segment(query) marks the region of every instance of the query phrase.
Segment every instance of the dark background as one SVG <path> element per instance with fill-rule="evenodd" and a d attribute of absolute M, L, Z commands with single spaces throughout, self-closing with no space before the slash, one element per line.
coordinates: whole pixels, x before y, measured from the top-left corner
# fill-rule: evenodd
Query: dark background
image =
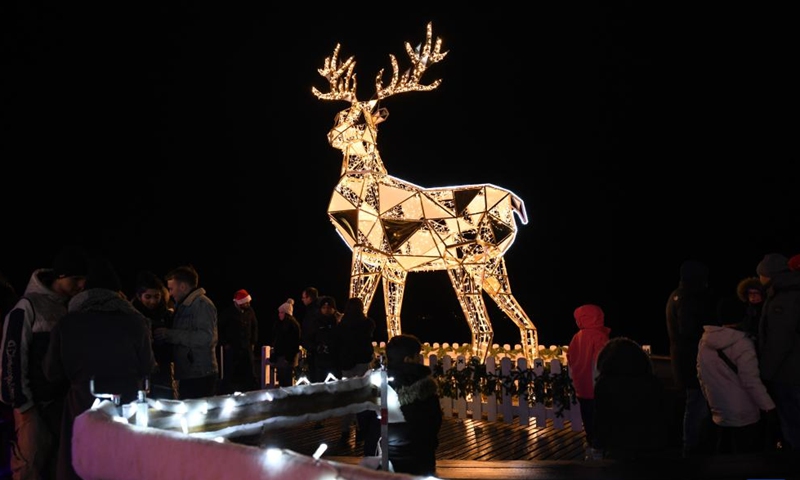
<path fill-rule="evenodd" d="M 344 57 L 356 55 L 360 98 L 370 98 L 378 70 L 390 71 L 389 54 L 396 54 L 402 70 L 409 64 L 402 44 L 423 42 L 428 20 L 450 54 L 426 73 L 423 81 L 444 80 L 436 91 L 400 94 L 383 101 L 391 116 L 380 126 L 379 149 L 391 175 L 428 187 L 470 183 L 495 183 L 522 196 L 530 218 L 506 256 L 512 290 L 538 328 L 540 344 L 567 344 L 575 330 L 572 310 L 586 302 L 602 306 L 613 336 L 627 335 L 666 354 L 664 307 L 683 260 L 693 258 L 709 264 L 713 289 L 731 295 L 739 279 L 755 274 L 755 266 L 766 252 L 800 253 L 796 181 L 789 170 L 796 161 L 781 145 L 788 130 L 772 112 L 781 100 L 753 26 L 761 20 L 755 12 L 690 10 L 633 2 L 587 8 L 498 3 L 444 8 L 435 5 L 358 3 L 285 5 L 280 10 L 254 4 L 239 8 L 203 2 L 104 7 L 83 11 L 57 3 L 4 2 L 0 12 L 2 89 L 0 269 L 22 293 L 32 269 L 49 265 L 61 245 L 80 242 L 111 257 L 128 288 L 141 268 L 160 274 L 187 262 L 199 269 L 201 284 L 220 308 L 231 300 L 234 290 L 247 288 L 259 316 L 272 317 L 281 303 L 311 285 L 345 303 L 351 255 L 327 219 L 327 205 L 341 167 L 341 153 L 327 145 L 326 135 L 344 102 L 320 102 L 311 93 L 312 86 L 325 90 L 329 85 L 317 72 L 338 41 Z M 428 342 L 466 342 L 469 333 L 445 272 L 410 275 L 403 312 L 403 329 Z M 519 343 L 519 330 L 489 303 L 497 343 Z M 385 339 L 380 291 L 371 311 Z"/>

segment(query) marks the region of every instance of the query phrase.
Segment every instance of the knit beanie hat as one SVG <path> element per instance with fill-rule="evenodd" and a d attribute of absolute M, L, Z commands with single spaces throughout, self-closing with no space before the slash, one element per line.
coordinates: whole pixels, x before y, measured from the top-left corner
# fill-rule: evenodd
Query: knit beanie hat
<path fill-rule="evenodd" d="M 77 277 L 85 277 L 88 272 L 88 256 L 85 250 L 76 246 L 69 246 L 62 249 L 54 259 L 53 268 L 56 278 Z"/>
<path fill-rule="evenodd" d="M 293 307 L 294 301 L 292 298 L 288 298 L 285 303 L 279 306 L 278 310 L 279 314 L 281 312 L 288 315 L 293 315 Z"/>
<path fill-rule="evenodd" d="M 759 275 L 767 277 L 772 277 L 783 272 L 789 272 L 788 260 L 784 255 L 777 253 L 766 254 L 758 265 L 756 271 Z"/>
<path fill-rule="evenodd" d="M 238 305 L 242 305 L 242 304 L 251 302 L 252 298 L 246 290 L 240 289 L 235 293 L 234 298 L 234 302 Z"/>

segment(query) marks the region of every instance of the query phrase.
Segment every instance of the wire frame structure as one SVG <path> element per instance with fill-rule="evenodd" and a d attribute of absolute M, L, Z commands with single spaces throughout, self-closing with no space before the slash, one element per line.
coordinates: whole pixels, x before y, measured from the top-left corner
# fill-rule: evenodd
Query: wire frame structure
<path fill-rule="evenodd" d="M 354 56 L 341 62 L 339 43 L 318 72 L 328 81 L 330 89 L 325 93 L 312 86 L 312 92 L 319 100 L 346 101 L 351 105 L 336 115 L 333 128 L 328 133 L 329 144 L 343 153 L 341 175 L 332 195 L 328 209 L 329 217 L 340 236 L 353 252 L 349 291 L 351 297 L 360 297 L 367 311 L 382 280 L 388 338 L 401 334 L 401 312 L 407 276 L 410 272 L 446 271 L 470 328 L 472 353 L 483 361 L 492 342 L 493 332 L 484 301 L 484 291 L 519 328 L 526 358 L 531 365 L 538 351 L 537 329 L 511 292 L 504 256 L 516 237 L 515 214 L 524 225 L 528 222 L 523 200 L 509 190 L 490 184 L 480 184 L 433 188 L 425 188 L 389 175 L 382 161 L 377 145 L 377 126 L 388 118 L 388 109 L 379 107 L 380 100 L 405 92 L 433 90 L 441 84 L 440 79 L 424 85 L 420 80 L 428 67 L 444 59 L 448 52 L 441 50 L 442 40 L 433 41 L 432 24 L 428 22 L 426 40 L 414 48 L 406 41 L 405 48 L 412 65 L 401 74 L 396 57 L 389 54 L 393 72 L 389 84 L 383 85 L 383 69 L 376 76 L 374 97 L 365 101 L 358 101 Z"/>

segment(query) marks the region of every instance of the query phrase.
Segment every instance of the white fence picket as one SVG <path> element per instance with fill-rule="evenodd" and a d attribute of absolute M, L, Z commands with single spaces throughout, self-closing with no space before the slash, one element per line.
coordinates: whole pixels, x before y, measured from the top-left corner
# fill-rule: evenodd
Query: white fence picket
<path fill-rule="evenodd" d="M 460 419 L 470 418 L 479 420 L 485 417 L 488 421 L 502 421 L 507 424 L 517 422 L 522 426 L 529 426 L 532 417 L 538 429 L 546 426 L 547 420 L 551 420 L 554 428 L 565 428 L 566 421 L 570 422 L 571 431 L 583 431 L 581 415 L 577 402 L 573 403 L 574 399 L 570 399 L 570 405 L 563 407 L 561 418 L 555 415 L 562 406 L 556 403 L 549 407 L 544 404 L 545 399 L 537 398 L 530 406 L 523 394 L 516 398 L 511 396 L 505 388 L 500 388 L 501 393 L 499 397 L 494 391 L 485 396 L 480 392 L 474 392 L 469 403 L 464 396 L 454 399 L 443 395 L 439 401 L 445 418 L 456 417 Z M 525 358 L 520 355 L 513 356 L 500 354 L 499 377 L 508 378 L 513 373 L 512 365 L 516 364 L 516 372 L 525 372 L 528 367 Z M 262 388 L 276 388 L 274 368 L 269 361 L 269 347 L 263 347 L 261 354 L 262 372 Z M 462 353 L 454 358 L 446 353 L 441 358 L 442 371 L 446 373 L 453 368 L 462 371 L 467 368 L 468 360 Z M 439 361 L 439 344 L 434 342 L 433 347 L 427 357 L 420 356 L 420 361 L 434 370 Z M 489 356 L 485 362 L 487 376 L 497 376 L 498 368 L 494 356 Z M 534 376 L 540 376 L 545 374 L 544 362 L 543 358 L 535 358 L 533 369 Z M 562 371 L 562 364 L 556 357 L 550 360 L 550 375 L 559 375 Z M 441 347 L 446 351 L 450 346 L 445 342 Z M 512 350 L 507 344 L 504 349 L 508 352 Z M 380 342 L 380 348 L 385 348 L 385 342 Z M 453 344 L 452 349 L 457 349 L 459 344 Z M 515 350 L 520 350 L 519 346 L 515 346 Z"/>

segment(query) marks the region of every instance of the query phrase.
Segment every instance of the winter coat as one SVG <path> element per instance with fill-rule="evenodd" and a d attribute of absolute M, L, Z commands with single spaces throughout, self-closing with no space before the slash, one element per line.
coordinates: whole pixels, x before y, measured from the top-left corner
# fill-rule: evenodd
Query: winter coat
<path fill-rule="evenodd" d="M 584 399 L 594 399 L 594 379 L 598 354 L 608 341 L 611 328 L 604 326 L 604 314 L 600 307 L 593 305 L 583 305 L 575 310 L 574 315 L 579 331 L 572 337 L 567 354 L 568 366 L 577 397 Z"/>
<path fill-rule="evenodd" d="M 162 341 L 153 341 L 153 348 L 156 364 L 150 378 L 150 398 L 176 399 L 178 395 L 174 379 L 172 355 L 172 346 Z M 134 307 L 147 318 L 149 325 L 152 339 L 155 330 L 161 328 L 172 328 L 173 311 L 168 308 L 164 300 L 154 309 L 147 308 L 136 296 L 131 301 Z"/>
<path fill-rule="evenodd" d="M 390 379 L 389 383 L 388 416 L 388 456 L 395 472 L 417 475 L 435 475 L 436 461 L 435 454 L 439 444 L 438 436 L 443 417 L 438 394 L 438 385 L 432 376 L 429 367 L 416 363 L 389 364 L 387 374 Z"/>
<path fill-rule="evenodd" d="M 788 385 L 800 386 L 800 271 L 788 271 L 773 276 L 769 285 L 760 323 L 758 340 L 759 344 L 759 364 L 762 379 Z"/>
<path fill-rule="evenodd" d="M 598 356 L 598 374 L 595 385 L 595 443 L 603 448 L 606 458 L 629 460 L 661 451 L 667 448 L 670 435 L 669 421 L 671 417 L 663 384 L 654 373 L 651 360 L 636 342 L 624 337 L 610 339 Z"/>
<path fill-rule="evenodd" d="M 51 332 L 61 317 L 67 313 L 67 304 L 69 298 L 58 294 L 49 288 L 54 279 L 52 269 L 39 269 L 33 272 L 23 295 L 5 318 L 3 329 L 2 343 L 0 347 L 0 396 L 3 402 L 23 412 L 32 407 L 35 403 L 48 401 L 63 397 L 68 385 L 51 382 L 45 378 L 42 366 L 42 362 L 48 347 Z"/>
<path fill-rule="evenodd" d="M 270 355 L 275 358 L 270 361 L 275 361 L 282 356 L 291 366 L 296 366 L 300 349 L 301 328 L 299 323 L 293 315 L 285 314 L 283 321 L 279 319 L 273 324 L 273 350 Z"/>
<path fill-rule="evenodd" d="M 699 388 L 696 366 L 699 340 L 703 333 L 703 326 L 715 320 L 715 304 L 707 284 L 708 271 L 705 266 L 696 262 L 684 262 L 681 269 L 681 279 L 678 287 L 670 294 L 666 307 L 666 320 L 670 346 L 671 366 L 676 384 L 682 388 Z"/>
<path fill-rule="evenodd" d="M 363 315 L 358 316 L 350 315 L 344 315 L 337 326 L 337 333 L 339 337 L 339 365 L 342 370 L 351 370 L 358 364 L 370 364 L 374 357 L 373 336 L 376 325 L 373 319 Z"/>
<path fill-rule="evenodd" d="M 121 405 L 135 400 L 138 389 L 143 389 L 144 378 L 150 374 L 155 364 L 147 320 L 128 300 L 121 298 L 117 292 L 100 288 L 94 288 L 78 293 L 69 303 L 69 313 L 63 317 L 53 329 L 50 343 L 44 362 L 44 372 L 49 380 L 55 382 L 67 381 L 69 385 L 62 422 L 58 468 L 59 472 L 58 478 L 79 478 L 72 469 L 71 458 L 71 442 L 74 419 L 91 407 L 95 400 L 89 384 L 94 380 L 95 393 L 121 394 Z"/>
<path fill-rule="evenodd" d="M 704 327 L 704 333 L 700 340 L 697 364 L 699 383 L 708 402 L 714 423 L 724 427 L 736 427 L 754 424 L 760 420 L 760 410 L 770 410 L 776 407 L 760 378 L 757 356 L 754 344 L 745 332 L 729 327 L 708 325 Z M 725 363 L 718 353 L 719 348 L 736 365 L 738 373 Z"/>
<path fill-rule="evenodd" d="M 213 302 L 206 296 L 204 288 L 198 288 L 193 291 L 177 306 L 173 320 L 173 328 L 166 331 L 165 336 L 165 341 L 174 345 L 173 354 L 175 365 L 175 376 L 177 380 L 204 377 L 218 374 L 219 370 L 215 351 L 218 341 L 217 310 Z"/>

